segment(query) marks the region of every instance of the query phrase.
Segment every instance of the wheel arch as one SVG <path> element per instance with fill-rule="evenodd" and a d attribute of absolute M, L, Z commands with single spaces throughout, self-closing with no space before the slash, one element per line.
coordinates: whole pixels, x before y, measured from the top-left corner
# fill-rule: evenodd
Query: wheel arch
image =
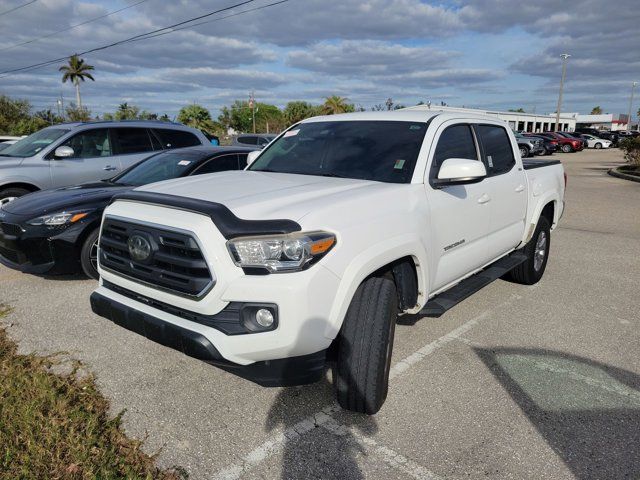
<path fill-rule="evenodd" d="M 399 296 L 398 300 L 405 305 L 415 299 L 414 308 L 405 309 L 411 313 L 420 309 L 420 304 L 425 302 L 429 276 L 428 272 L 427 253 L 417 236 L 407 243 L 407 237 L 403 236 L 390 239 L 380 244 L 375 244 L 355 257 L 347 267 L 342 276 L 331 311 L 326 333 L 327 338 L 334 339 L 339 332 L 349 306 L 360 284 L 371 276 L 382 276 L 389 275 L 393 277 Z"/>
<path fill-rule="evenodd" d="M 16 181 L 11 181 L 4 184 L 0 185 L 0 190 L 11 188 L 19 188 L 27 190 L 30 192 L 34 192 L 42 189 L 34 184 L 26 182 Z"/>

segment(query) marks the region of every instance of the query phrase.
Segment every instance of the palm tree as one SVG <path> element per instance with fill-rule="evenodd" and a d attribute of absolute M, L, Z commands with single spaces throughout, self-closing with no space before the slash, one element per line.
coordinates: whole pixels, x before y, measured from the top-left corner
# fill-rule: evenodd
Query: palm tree
<path fill-rule="evenodd" d="M 87 78 L 95 82 L 95 78 L 88 72 L 94 70 L 94 67 L 84 62 L 84 60 L 76 55 L 72 55 L 69 59 L 68 64 L 60 67 L 59 71 L 63 72 L 62 81 L 64 83 L 68 80 L 76 86 L 76 96 L 77 106 L 80 110 L 82 108 L 80 92 L 80 81 L 84 82 Z"/>
<path fill-rule="evenodd" d="M 325 98 L 325 102 L 322 106 L 322 113 L 326 115 L 330 115 L 344 113 L 349 110 L 349 104 L 346 103 L 348 99 L 340 96 L 333 95 L 333 96 Z"/>

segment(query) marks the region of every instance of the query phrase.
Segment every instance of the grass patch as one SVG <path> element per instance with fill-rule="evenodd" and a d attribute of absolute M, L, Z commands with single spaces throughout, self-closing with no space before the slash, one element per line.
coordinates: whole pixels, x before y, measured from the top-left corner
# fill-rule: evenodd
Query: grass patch
<path fill-rule="evenodd" d="M 121 427 L 121 414 L 114 418 L 108 416 L 108 402 L 100 393 L 92 376 L 78 375 L 79 362 L 74 363 L 69 374 L 52 373 L 51 368 L 62 362 L 54 356 L 18 355 L 16 344 L 9 339 L 4 328 L 0 328 L 0 479 L 95 479 L 114 479 L 118 478 L 174 480 L 187 477 L 181 469 L 161 470 L 156 467 L 154 458 L 141 451 L 141 442 L 127 438 Z M 8 309 L 0 304 L 0 318 L 8 314 Z"/>

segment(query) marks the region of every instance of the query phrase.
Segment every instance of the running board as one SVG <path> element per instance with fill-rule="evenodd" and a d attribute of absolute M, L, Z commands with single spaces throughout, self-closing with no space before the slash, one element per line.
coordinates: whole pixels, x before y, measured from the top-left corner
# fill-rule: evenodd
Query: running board
<path fill-rule="evenodd" d="M 483 288 L 497 279 L 500 278 L 517 266 L 526 261 L 527 256 L 521 253 L 514 253 L 498 260 L 483 270 L 463 280 L 458 284 L 429 300 L 426 305 L 422 308 L 418 315 L 430 317 L 439 317 L 447 311 L 465 299 Z"/>

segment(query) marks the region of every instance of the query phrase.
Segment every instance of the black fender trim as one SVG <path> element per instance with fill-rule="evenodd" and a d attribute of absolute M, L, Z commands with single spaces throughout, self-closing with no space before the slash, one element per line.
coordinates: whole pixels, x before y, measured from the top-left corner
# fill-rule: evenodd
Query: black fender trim
<path fill-rule="evenodd" d="M 116 195 L 112 198 L 111 203 L 119 200 L 130 201 L 166 206 L 209 216 L 220 232 L 226 239 L 230 239 L 244 236 L 285 234 L 300 231 L 301 227 L 298 223 L 292 220 L 284 219 L 258 220 L 247 220 L 239 218 L 226 206 L 218 203 L 174 195 L 140 191 L 128 191 Z"/>

